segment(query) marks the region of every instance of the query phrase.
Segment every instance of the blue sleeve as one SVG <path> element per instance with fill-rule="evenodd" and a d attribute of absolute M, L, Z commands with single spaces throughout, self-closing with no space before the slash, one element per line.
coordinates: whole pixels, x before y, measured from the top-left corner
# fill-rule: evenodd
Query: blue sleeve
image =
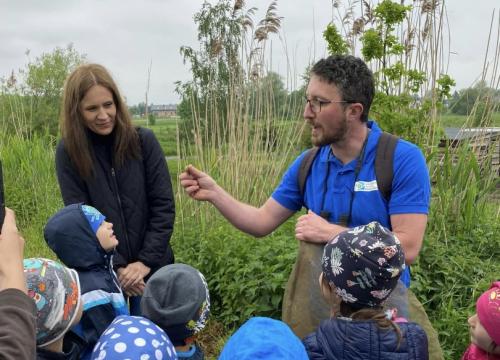
<path fill-rule="evenodd" d="M 302 340 L 302 342 L 306 350 L 308 356 L 310 360 L 323 360 L 327 359 L 319 345 L 317 338 L 316 333 L 312 333 L 308 335 Z"/>
<path fill-rule="evenodd" d="M 302 208 L 303 204 L 303 196 L 301 196 L 298 183 L 298 174 L 300 165 L 307 151 L 305 151 L 295 160 L 287 170 L 284 175 L 280 183 L 273 193 L 272 198 L 278 202 L 282 206 L 292 211 L 298 211 Z"/>
<path fill-rule="evenodd" d="M 431 191 L 429 174 L 425 159 L 420 149 L 416 146 L 408 142 L 401 140 L 396 148 L 394 163 L 394 173 L 391 198 L 389 204 L 389 215 L 411 213 L 420 213 L 429 214 L 430 197 Z"/>

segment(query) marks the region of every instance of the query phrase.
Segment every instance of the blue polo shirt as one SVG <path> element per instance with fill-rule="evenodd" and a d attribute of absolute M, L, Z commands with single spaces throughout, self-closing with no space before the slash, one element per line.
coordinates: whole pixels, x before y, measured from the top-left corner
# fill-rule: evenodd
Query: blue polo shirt
<path fill-rule="evenodd" d="M 398 140 L 394 155 L 392 191 L 390 201 L 386 201 L 378 190 L 375 172 L 375 158 L 377 144 L 382 131 L 374 121 L 368 121 L 367 125 L 370 129 L 362 165 L 355 183 L 355 170 L 358 158 L 345 165 L 332 154 L 330 146 L 321 147 L 311 167 L 310 173 L 306 180 L 304 196 L 301 196 L 298 183 L 298 173 L 301 162 L 306 152 L 302 153 L 292 164 L 285 173 L 280 184 L 272 194 L 272 198 L 284 207 L 293 211 L 299 211 L 303 206 L 320 215 L 321 211 L 327 211 L 331 214 L 328 220 L 332 223 L 339 223 L 340 218 L 343 214 L 347 215 L 349 211 L 349 205 L 352 196 L 352 207 L 351 218 L 348 226 L 352 227 L 366 224 L 372 221 L 377 221 L 387 228 L 391 228 L 390 223 L 390 214 L 421 213 L 428 214 L 430 201 L 430 179 L 425 159 L 420 149 L 415 145 L 402 139 Z M 407 273 L 402 279 L 408 286 L 409 277 Z"/>

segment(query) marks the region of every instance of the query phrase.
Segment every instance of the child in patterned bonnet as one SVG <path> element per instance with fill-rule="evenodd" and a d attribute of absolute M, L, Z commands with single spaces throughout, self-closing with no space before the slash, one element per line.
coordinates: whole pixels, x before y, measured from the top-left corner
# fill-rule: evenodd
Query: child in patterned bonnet
<path fill-rule="evenodd" d="M 305 337 L 303 341 L 310 359 L 345 359 L 349 358 L 376 359 L 428 359 L 428 346 L 426 334 L 420 326 L 414 323 L 403 321 L 396 323 L 391 316 L 382 310 L 382 305 L 397 285 L 398 279 L 405 268 L 404 255 L 400 242 L 394 234 L 376 221 L 368 224 L 349 229 L 341 233 L 325 245 L 322 261 L 322 272 L 319 281 L 322 294 L 332 307 L 331 318 L 323 321 L 315 332 Z"/>

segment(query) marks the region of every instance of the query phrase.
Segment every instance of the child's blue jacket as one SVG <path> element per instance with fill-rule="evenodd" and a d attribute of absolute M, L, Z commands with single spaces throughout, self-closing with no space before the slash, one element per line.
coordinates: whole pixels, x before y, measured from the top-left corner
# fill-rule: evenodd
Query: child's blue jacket
<path fill-rule="evenodd" d="M 353 320 L 342 318 L 332 318 L 322 322 L 317 330 L 304 338 L 303 343 L 310 359 L 317 360 L 323 359 L 328 360 L 345 360 L 349 359 L 368 360 L 372 359 L 387 360 L 428 360 L 428 341 L 424 331 L 417 323 L 397 323 L 402 333 L 401 340 L 398 344 L 398 338 L 396 333 L 392 328 L 386 329 L 379 328 L 375 321 L 366 320 L 366 321 Z"/>
<path fill-rule="evenodd" d="M 45 239 L 49 246 L 66 266 L 75 269 L 78 273 L 80 282 L 83 306 L 83 313 L 81 321 L 72 329 L 86 341 L 88 345 L 84 354 L 90 353 L 100 336 L 116 316 L 129 314 L 127 306 L 116 275 L 113 270 L 112 263 L 113 252 L 107 252 L 103 249 L 88 222 L 81 208 L 81 204 L 73 204 L 64 208 L 51 218 L 46 225 L 44 232 Z"/>

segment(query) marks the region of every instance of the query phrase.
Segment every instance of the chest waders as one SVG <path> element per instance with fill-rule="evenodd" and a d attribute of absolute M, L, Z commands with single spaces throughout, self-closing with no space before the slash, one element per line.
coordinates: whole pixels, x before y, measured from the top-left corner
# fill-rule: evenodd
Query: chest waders
<path fill-rule="evenodd" d="M 298 255 L 287 283 L 284 295 L 282 311 L 282 320 L 290 326 L 297 336 L 302 338 L 315 330 L 321 321 L 330 317 L 330 310 L 333 306 L 325 301 L 321 293 L 318 280 L 322 270 L 321 261 L 324 245 L 311 242 L 299 241 Z M 375 171 L 378 188 L 384 198 L 388 201 L 391 195 L 393 172 L 393 158 L 398 137 L 385 132 L 380 136 L 377 146 L 375 162 Z M 304 197 L 305 184 L 313 162 L 320 148 L 314 147 L 309 150 L 304 157 L 299 167 L 298 178 L 300 193 Z M 344 215 L 342 225 L 347 227 L 348 217 Z M 398 286 L 405 287 L 401 282 Z"/>

